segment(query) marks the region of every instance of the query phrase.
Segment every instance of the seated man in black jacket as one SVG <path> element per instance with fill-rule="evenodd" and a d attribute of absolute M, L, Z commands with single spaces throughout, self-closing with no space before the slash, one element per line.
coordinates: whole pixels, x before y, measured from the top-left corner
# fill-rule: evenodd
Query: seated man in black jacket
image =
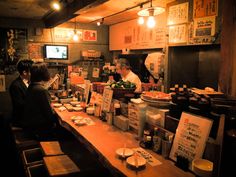
<path fill-rule="evenodd" d="M 30 69 L 32 65 L 33 61 L 31 60 L 20 60 L 17 65 L 17 69 L 20 75 L 12 82 L 9 89 L 12 102 L 13 109 L 12 118 L 12 125 L 20 127 L 22 119 L 24 106 L 25 99 L 27 88 L 29 84 L 30 74 Z"/>

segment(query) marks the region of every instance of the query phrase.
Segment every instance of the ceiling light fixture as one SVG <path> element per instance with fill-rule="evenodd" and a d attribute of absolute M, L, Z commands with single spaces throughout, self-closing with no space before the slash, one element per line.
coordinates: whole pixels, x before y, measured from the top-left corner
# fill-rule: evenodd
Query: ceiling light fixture
<path fill-rule="evenodd" d="M 52 8 L 57 11 L 59 11 L 61 8 L 61 6 L 59 2 L 58 1 L 54 1 L 52 4 Z"/>
<path fill-rule="evenodd" d="M 73 37 L 73 41 L 79 41 L 79 39 L 81 35 L 81 31 L 78 31 L 77 28 L 76 16 L 75 18 L 75 23 Z"/>
<path fill-rule="evenodd" d="M 97 21 L 97 26 L 99 26 L 103 24 L 104 22 L 104 18 L 102 18 L 101 21 Z"/>
<path fill-rule="evenodd" d="M 154 7 L 152 5 L 152 0 L 150 0 L 150 7 L 149 7 L 145 9 L 140 10 L 138 13 L 139 18 L 138 19 L 138 23 L 140 24 L 144 24 L 144 17 L 148 17 L 147 24 L 147 25 L 149 28 L 153 28 L 155 26 L 156 22 L 154 16 L 158 15 L 164 12 L 165 10 L 165 8 L 161 7 L 156 7 L 158 6 Z"/>

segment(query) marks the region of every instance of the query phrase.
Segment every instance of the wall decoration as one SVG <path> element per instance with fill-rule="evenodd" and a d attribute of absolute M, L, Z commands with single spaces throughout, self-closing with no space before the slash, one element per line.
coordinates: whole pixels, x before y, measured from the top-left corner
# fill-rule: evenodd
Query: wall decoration
<path fill-rule="evenodd" d="M 97 41 L 97 31 L 95 30 L 83 30 L 83 41 Z"/>
<path fill-rule="evenodd" d="M 174 140 L 169 157 L 176 162 L 177 158 L 177 154 L 187 158 L 190 161 L 188 162 L 192 162 L 193 159 L 202 157 L 205 147 L 212 125 L 213 121 L 204 117 L 199 116 L 183 112 L 180 119 L 176 132 Z M 191 169 L 191 163 L 190 164 L 189 166 Z"/>
<path fill-rule="evenodd" d="M 73 39 L 74 29 L 70 28 L 65 28 L 57 27 L 55 28 L 54 29 L 54 41 L 57 42 L 74 42 Z M 78 29 L 76 29 L 77 33 L 82 33 L 82 30 Z M 79 37 L 81 37 L 80 35 Z"/>
<path fill-rule="evenodd" d="M 166 45 L 166 12 L 161 14 L 154 17 L 156 21 L 156 25 L 154 28 L 150 29 L 145 26 L 147 25 L 138 25 L 137 21 L 136 19 L 113 25 L 109 27 L 109 44 L 110 42 L 109 48 L 110 50 L 114 50 L 131 49 L 129 50 L 138 49 L 145 49 L 160 48 L 164 48 Z"/>
<path fill-rule="evenodd" d="M 193 15 L 194 18 L 199 18 L 209 16 L 217 16 L 218 12 L 218 0 L 194 0 Z"/>
<path fill-rule="evenodd" d="M 200 18 L 194 19 L 194 37 L 202 37 L 211 36 L 215 35 L 215 16 L 211 16 L 211 17 Z"/>
<path fill-rule="evenodd" d="M 182 3 L 177 5 L 171 6 L 169 8 L 168 21 L 168 25 L 171 25 L 183 23 L 187 23 L 188 21 L 188 14 L 189 4 L 187 1 L 186 3 Z"/>
<path fill-rule="evenodd" d="M 179 25 L 169 26 L 169 41 L 170 45 L 172 42 L 172 44 L 181 43 L 186 43 L 187 41 L 187 29 L 186 24 L 181 24 L 183 25 Z"/>
<path fill-rule="evenodd" d="M 43 57 L 42 45 L 37 43 L 29 43 L 28 46 L 28 51 L 29 59 L 42 59 Z"/>

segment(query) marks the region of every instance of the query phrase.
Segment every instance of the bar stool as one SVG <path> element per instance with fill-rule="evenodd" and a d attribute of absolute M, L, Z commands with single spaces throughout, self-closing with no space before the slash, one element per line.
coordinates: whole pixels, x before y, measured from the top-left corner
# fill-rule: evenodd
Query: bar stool
<path fill-rule="evenodd" d="M 22 152 L 23 150 L 30 149 L 34 148 L 39 147 L 39 143 L 38 141 L 34 139 L 21 128 L 17 127 L 11 127 L 12 132 L 16 147 L 18 152 Z"/>
<path fill-rule="evenodd" d="M 70 156 L 64 155 L 57 155 L 55 156 L 47 156 L 43 158 L 44 163 L 48 172 L 49 176 L 53 177 L 56 176 L 77 176 L 80 171 L 80 170 L 77 166 L 69 157 Z"/>
<path fill-rule="evenodd" d="M 63 152 L 62 151 L 60 145 L 58 141 L 41 141 L 40 144 L 40 146 L 44 155 L 47 156 L 59 155 L 63 155 L 65 153 Z"/>

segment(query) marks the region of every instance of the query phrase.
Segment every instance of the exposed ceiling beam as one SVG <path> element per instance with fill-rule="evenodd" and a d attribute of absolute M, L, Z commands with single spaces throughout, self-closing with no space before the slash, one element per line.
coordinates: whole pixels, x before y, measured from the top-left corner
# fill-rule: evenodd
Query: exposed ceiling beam
<path fill-rule="evenodd" d="M 81 9 L 85 10 L 99 5 L 109 0 L 74 0 L 70 3 L 69 3 L 63 8 L 59 11 L 53 11 L 50 13 L 45 17 L 43 19 L 46 28 L 52 28 L 57 26 L 77 16 L 75 13 L 76 12 Z"/>

